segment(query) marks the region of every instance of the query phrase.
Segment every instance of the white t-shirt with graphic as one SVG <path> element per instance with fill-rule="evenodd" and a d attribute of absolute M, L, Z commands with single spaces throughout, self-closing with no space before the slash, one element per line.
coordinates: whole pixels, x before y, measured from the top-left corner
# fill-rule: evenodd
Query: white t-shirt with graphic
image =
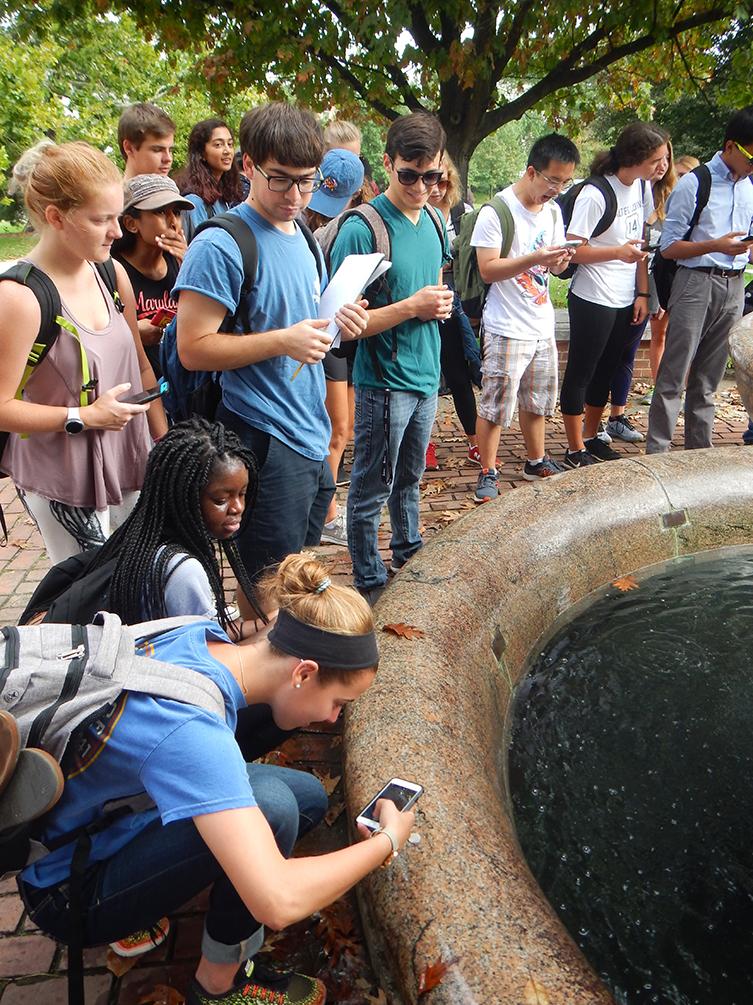
<path fill-rule="evenodd" d="M 516 339 L 531 341 L 554 336 L 554 311 L 549 295 L 549 270 L 541 265 L 536 265 L 510 279 L 492 282 L 484 305 L 483 322 L 486 332 Z M 546 246 L 562 244 L 565 238 L 562 218 L 559 206 L 553 201 L 542 206 L 537 213 L 524 208 L 510 186 L 497 195 L 510 207 L 515 226 L 509 258 L 521 257 Z M 479 248 L 500 248 L 502 243 L 502 231 L 498 215 L 492 206 L 483 206 L 479 212 L 471 239 L 471 246 Z"/>
<path fill-rule="evenodd" d="M 613 174 L 604 177 L 614 190 L 617 200 L 617 211 L 614 221 L 604 233 L 594 238 L 590 237 L 606 209 L 605 197 L 594 185 L 586 185 L 577 196 L 568 230 L 570 234 L 589 239 L 589 243 L 593 248 L 621 245 L 630 240 L 642 240 L 644 225 L 654 208 L 650 183 L 637 180 L 626 186 Z M 580 264 L 571 284 L 572 292 L 584 300 L 610 307 L 627 307 L 635 301 L 636 265 L 613 260 L 596 264 Z"/>

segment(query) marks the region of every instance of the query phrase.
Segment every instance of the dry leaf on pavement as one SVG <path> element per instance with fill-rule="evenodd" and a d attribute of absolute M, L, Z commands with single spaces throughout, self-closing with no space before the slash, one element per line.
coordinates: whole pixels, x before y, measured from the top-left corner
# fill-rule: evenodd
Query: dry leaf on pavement
<path fill-rule="evenodd" d="M 545 988 L 537 981 L 531 977 L 524 987 L 524 1001 L 525 1005 L 550 1005 L 550 1000 Z"/>
<path fill-rule="evenodd" d="M 445 962 L 439 959 L 434 963 L 428 966 L 422 972 L 419 977 L 418 986 L 418 997 L 421 997 L 439 985 L 443 980 L 449 967 L 458 962 L 458 958 L 456 957 Z"/>
<path fill-rule="evenodd" d="M 425 632 L 418 627 L 402 623 L 393 623 L 384 625 L 382 630 L 398 637 L 405 638 L 411 640 L 420 639 L 425 637 Z"/>
<path fill-rule="evenodd" d="M 133 968 L 139 960 L 139 957 L 123 957 L 115 953 L 112 949 L 108 949 L 106 960 L 107 969 L 117 978 L 121 977 Z"/>

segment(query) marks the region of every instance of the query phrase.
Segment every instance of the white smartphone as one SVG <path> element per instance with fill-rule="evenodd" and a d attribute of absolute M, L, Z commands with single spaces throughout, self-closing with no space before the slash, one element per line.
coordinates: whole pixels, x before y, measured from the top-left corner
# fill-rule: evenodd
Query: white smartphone
<path fill-rule="evenodd" d="M 392 800 L 400 811 L 411 808 L 423 792 L 423 787 L 417 783 L 396 777 L 391 779 L 356 817 L 356 824 L 361 824 L 372 831 L 377 830 L 380 825 L 375 816 L 375 810 L 378 800 L 387 799 Z"/>

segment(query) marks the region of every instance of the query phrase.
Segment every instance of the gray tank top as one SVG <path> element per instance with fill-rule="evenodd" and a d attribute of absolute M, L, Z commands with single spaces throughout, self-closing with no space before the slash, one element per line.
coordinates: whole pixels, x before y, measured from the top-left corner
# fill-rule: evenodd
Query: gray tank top
<path fill-rule="evenodd" d="M 102 509 L 122 503 L 123 493 L 140 490 L 152 441 L 144 413 L 133 418 L 122 431 L 86 430 L 72 436 L 63 431 L 32 434 L 27 437 L 12 433 L 2 457 L 2 468 L 19 488 L 72 506 Z M 123 314 L 117 311 L 110 295 L 97 273 L 93 270 L 99 288 L 108 306 L 109 320 L 104 330 L 92 331 L 79 322 L 63 303 L 61 313 L 77 330 L 88 359 L 90 374 L 97 381 L 95 395 L 121 383 L 130 382 L 134 392 L 141 389 L 141 378 L 133 335 Z M 69 407 L 80 405 L 79 393 L 82 381 L 81 353 L 75 336 L 62 327 L 53 347 L 26 384 L 22 398 L 34 403 Z"/>

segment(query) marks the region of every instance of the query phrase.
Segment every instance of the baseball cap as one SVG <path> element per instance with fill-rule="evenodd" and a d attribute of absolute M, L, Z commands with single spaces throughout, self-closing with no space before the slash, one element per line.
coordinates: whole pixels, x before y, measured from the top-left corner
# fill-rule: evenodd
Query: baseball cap
<path fill-rule="evenodd" d="M 131 209 L 148 210 L 155 210 L 170 206 L 175 206 L 187 210 L 193 210 L 194 206 L 190 201 L 182 197 L 175 182 L 164 174 L 144 174 L 135 176 L 126 182 L 124 187 L 125 203 L 123 213 Z"/>
<path fill-rule="evenodd" d="M 332 219 L 343 211 L 353 196 L 363 186 L 364 168 L 358 156 L 352 152 L 344 149 L 334 148 L 325 153 L 320 169 L 323 179 L 319 188 L 313 195 L 309 204 L 310 209 Z"/>

